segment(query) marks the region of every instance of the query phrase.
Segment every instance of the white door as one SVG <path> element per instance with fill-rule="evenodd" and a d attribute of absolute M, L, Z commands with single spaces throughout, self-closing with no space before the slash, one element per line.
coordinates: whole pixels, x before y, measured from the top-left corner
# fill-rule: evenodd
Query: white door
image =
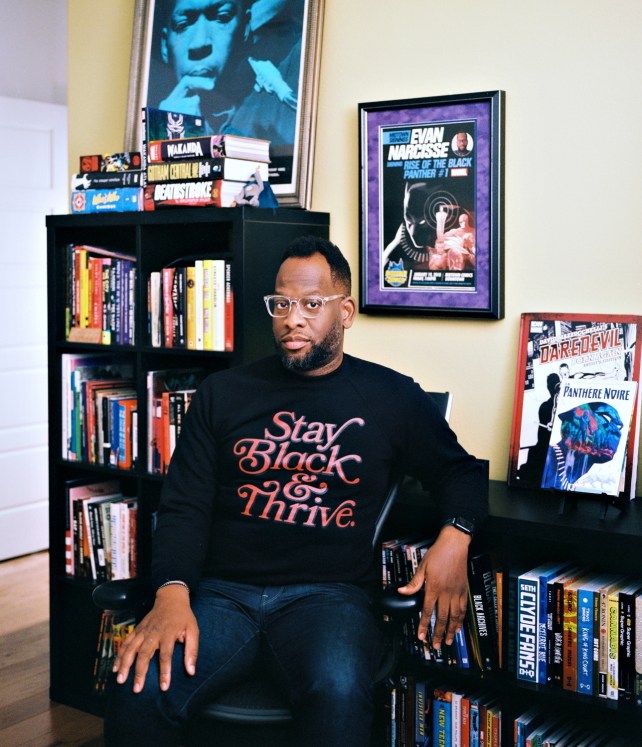
<path fill-rule="evenodd" d="M 45 218 L 46 214 L 68 212 L 67 141 L 67 107 L 57 105 L 0 97 L 0 560 L 48 548 L 47 397 L 46 231 Z"/>

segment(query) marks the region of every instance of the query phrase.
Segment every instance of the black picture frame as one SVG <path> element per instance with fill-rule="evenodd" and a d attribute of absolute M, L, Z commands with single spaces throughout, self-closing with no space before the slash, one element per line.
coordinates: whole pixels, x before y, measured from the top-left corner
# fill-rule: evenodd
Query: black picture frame
<path fill-rule="evenodd" d="M 360 281 L 359 306 L 362 313 L 493 319 L 504 317 L 504 132 L 505 92 L 491 91 L 359 104 Z"/>
<path fill-rule="evenodd" d="M 280 204 L 284 206 L 310 208 L 311 196 L 324 0 L 287 0 L 267 10 L 264 3 L 254 19 L 251 14 L 253 3 L 249 3 L 248 16 L 239 19 L 239 32 L 235 34 L 233 63 L 228 62 L 225 74 L 226 88 L 230 93 L 221 111 L 232 111 L 231 120 L 221 115 L 210 121 L 213 134 L 219 134 L 221 126 L 230 125 L 234 133 L 271 140 L 270 184 Z M 210 120 L 208 113 L 162 104 L 177 85 L 177 74 L 163 58 L 161 42 L 166 21 L 160 7 L 167 7 L 168 0 L 136 0 L 135 6 L 125 133 L 125 150 L 138 151 L 142 146 L 141 109 L 146 106 L 191 114 L 197 113 Z M 266 68 L 252 68 L 257 64 L 273 63 L 284 81 L 292 85 L 289 94 L 273 84 L 274 79 L 262 77 Z M 232 98 L 238 94 L 238 102 Z"/>

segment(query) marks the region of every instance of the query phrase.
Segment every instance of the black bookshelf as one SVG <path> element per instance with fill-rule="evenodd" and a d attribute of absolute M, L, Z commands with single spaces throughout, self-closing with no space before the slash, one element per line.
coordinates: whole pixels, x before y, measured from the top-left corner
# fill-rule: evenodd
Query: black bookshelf
<path fill-rule="evenodd" d="M 215 371 L 260 358 L 273 352 L 271 325 L 261 297 L 271 291 L 282 251 L 298 235 L 329 236 L 329 214 L 293 209 L 244 209 L 180 208 L 155 212 L 47 216 L 48 272 L 48 297 L 50 572 L 50 690 L 51 700 L 97 714 L 103 712 L 103 699 L 92 694 L 93 670 L 101 613 L 90 600 L 94 584 L 65 575 L 65 482 L 77 479 L 103 480 L 118 479 L 126 492 L 139 498 L 137 534 L 139 568 L 143 574 L 148 566 L 151 517 L 159 499 L 163 476 L 146 472 L 146 372 L 152 370 L 197 367 Z M 88 353 L 115 356 L 134 365 L 139 414 L 138 463 L 131 471 L 62 459 L 62 355 L 70 353 Z M 147 283 L 150 273 L 183 256 L 219 257 L 231 263 L 234 294 L 234 352 L 189 351 L 183 348 L 158 348 L 151 345 L 147 317 Z M 135 317 L 136 341 L 132 346 L 89 344 L 65 341 L 65 248 L 70 244 L 87 244 L 130 254 L 136 258 L 137 270 Z"/>
<path fill-rule="evenodd" d="M 417 662 L 404 662 L 427 680 L 458 689 L 493 692 L 501 699 L 503 744 L 513 744 L 513 718 L 537 705 L 586 726 L 612 735 L 609 745 L 632 745 L 631 736 L 642 730 L 642 708 L 631 703 L 584 695 L 546 685 L 532 684 L 516 679 L 514 663 L 515 649 L 511 637 L 516 625 L 510 587 L 511 576 L 550 560 L 567 560 L 603 572 L 623 573 L 642 578 L 642 505 L 639 498 L 617 507 L 599 497 L 579 496 L 564 501 L 561 494 L 548 491 L 512 488 L 502 481 L 491 480 L 489 484 L 489 517 L 471 547 L 471 553 L 488 549 L 495 553 L 504 571 L 504 615 L 503 668 L 495 673 L 463 672 Z M 410 516 L 415 516 L 415 525 L 424 526 L 429 533 L 438 529 L 433 523 L 434 507 L 416 482 L 406 481 L 401 489 L 396 506 L 391 515 L 392 537 L 397 526 L 408 526 Z"/>

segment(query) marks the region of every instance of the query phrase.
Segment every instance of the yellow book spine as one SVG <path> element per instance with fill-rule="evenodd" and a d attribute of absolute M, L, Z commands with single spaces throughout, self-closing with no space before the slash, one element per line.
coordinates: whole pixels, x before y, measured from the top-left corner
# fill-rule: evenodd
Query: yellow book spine
<path fill-rule="evenodd" d="M 195 296 L 196 288 L 196 271 L 194 266 L 188 266 L 186 269 L 186 309 L 187 349 L 196 350 L 196 300 Z"/>

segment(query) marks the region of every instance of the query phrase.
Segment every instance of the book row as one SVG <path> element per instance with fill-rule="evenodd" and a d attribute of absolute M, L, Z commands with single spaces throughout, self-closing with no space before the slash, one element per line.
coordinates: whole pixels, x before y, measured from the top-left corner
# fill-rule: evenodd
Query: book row
<path fill-rule="evenodd" d="M 148 282 L 148 311 L 150 339 L 153 347 L 176 347 L 194 350 L 232 351 L 234 346 L 234 297 L 231 278 L 231 264 L 221 259 L 203 258 L 184 264 L 180 262 L 151 273 Z"/>
<path fill-rule="evenodd" d="M 68 576 L 100 582 L 115 579 L 125 579 L 135 577 L 137 573 L 137 544 L 136 539 L 138 499 L 123 494 L 117 481 L 91 482 L 78 480 L 66 482 L 65 489 L 67 510 L 66 525 L 65 571 Z"/>
<path fill-rule="evenodd" d="M 566 745 L 570 747 L 613 747 L 613 737 L 594 728 L 590 729 L 558 713 L 551 713 L 541 708 L 536 707 L 521 714 L 513 720 L 513 747 L 562 747 Z"/>
<path fill-rule="evenodd" d="M 128 613 L 109 611 L 103 611 L 100 626 L 96 653 L 93 670 L 93 686 L 95 695 L 104 695 L 107 682 L 111 674 L 113 665 L 122 643 L 130 632 L 134 631 L 135 619 Z"/>
<path fill-rule="evenodd" d="M 516 654 L 514 663 L 517 679 L 613 700 L 633 701 L 642 706 L 642 579 L 613 574 L 603 574 L 567 563 L 548 562 L 518 575 L 514 580 L 514 593 L 516 609 Z"/>
<path fill-rule="evenodd" d="M 494 671 L 501 667 L 502 590 L 503 575 L 490 553 L 480 553 L 469 558 L 468 581 L 468 592 L 469 598 L 465 623 L 450 647 L 444 643 L 438 651 L 432 646 L 430 633 L 434 623 L 434 618 L 431 624 L 427 641 L 422 643 L 416 639 L 420 613 L 403 624 L 402 635 L 405 652 L 411 656 L 460 669 L 473 669 L 479 671 Z M 397 588 L 406 584 L 413 577 L 422 558 L 433 540 L 396 539 L 382 543 L 382 584 L 384 589 L 390 586 Z"/>
<path fill-rule="evenodd" d="M 135 257 L 94 246 L 70 244 L 66 249 L 65 278 L 65 335 L 68 340 L 107 344 L 117 344 L 130 345 L 135 343 L 135 325 L 134 320 L 136 277 L 136 262 Z"/>
<path fill-rule="evenodd" d="M 63 354 L 62 359 L 62 422 L 63 436 L 62 457 L 67 460 L 114 467 L 121 469 L 132 469 L 138 464 L 138 401 L 133 378 L 133 368 L 130 363 L 105 356 L 86 354 Z M 150 473 L 165 473 L 193 393 L 206 374 L 204 369 L 149 370 L 146 374 L 147 414 L 147 442 L 146 464 Z"/>
<path fill-rule="evenodd" d="M 206 375 L 205 369 L 189 369 L 154 371 L 147 372 L 148 420 L 148 435 L 147 468 L 150 473 L 166 474 L 182 425 L 183 419 L 196 389 Z"/>
<path fill-rule="evenodd" d="M 402 672 L 388 684 L 385 706 L 388 712 L 387 724 L 387 744 L 391 747 L 500 747 L 508 742 L 507 736 L 513 736 L 509 743 L 516 747 L 607 747 L 613 741 L 609 735 L 575 721 L 559 711 L 536 707 L 522 713 L 512 720 L 512 729 L 501 721 L 503 716 L 500 700 L 494 693 L 437 686 L 411 672 Z"/>
<path fill-rule="evenodd" d="M 70 460 L 128 469 L 135 465 L 137 460 L 138 408 L 132 365 L 121 360 L 116 361 L 104 356 L 64 354 L 61 359 L 62 373 L 62 458 Z"/>
<path fill-rule="evenodd" d="M 441 686 L 436 687 L 410 672 L 402 672 L 388 687 L 386 706 L 389 710 L 388 744 L 393 747 L 500 747 L 502 743 L 502 712 L 498 700 L 491 695 L 478 693 L 466 693 Z"/>

